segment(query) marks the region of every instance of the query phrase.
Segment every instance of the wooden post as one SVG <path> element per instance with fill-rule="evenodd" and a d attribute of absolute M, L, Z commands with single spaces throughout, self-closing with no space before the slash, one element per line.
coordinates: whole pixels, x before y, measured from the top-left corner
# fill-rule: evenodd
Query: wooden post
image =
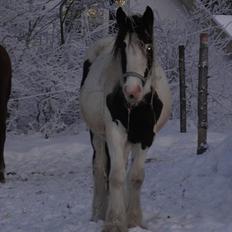
<path fill-rule="evenodd" d="M 180 131 L 181 133 L 185 133 L 186 131 L 186 92 L 185 75 L 185 47 L 183 46 L 179 46 L 179 80 L 180 98 Z"/>
<path fill-rule="evenodd" d="M 208 35 L 207 33 L 203 33 L 201 34 L 200 35 L 200 44 L 199 65 L 199 69 L 198 90 L 198 141 L 197 154 L 201 154 L 205 152 L 206 151 L 208 147 L 207 142 L 207 131 L 208 125 L 207 106 L 208 84 Z"/>

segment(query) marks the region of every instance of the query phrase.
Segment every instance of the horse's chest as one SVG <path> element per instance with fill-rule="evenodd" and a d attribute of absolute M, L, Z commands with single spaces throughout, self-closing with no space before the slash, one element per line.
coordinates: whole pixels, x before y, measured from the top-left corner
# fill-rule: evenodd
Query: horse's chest
<path fill-rule="evenodd" d="M 142 149 L 144 149 L 151 146 L 154 136 L 153 128 L 160 115 L 162 108 L 162 103 L 159 98 L 155 96 L 152 102 L 151 97 L 151 93 L 144 97 L 144 101 L 137 106 L 133 108 L 129 111 L 125 106 L 125 100 L 120 89 L 116 89 L 112 94 L 107 95 L 107 106 L 110 112 L 113 121 L 120 121 L 127 131 L 128 141 L 132 143 L 141 143 Z"/>
<path fill-rule="evenodd" d="M 128 132 L 127 130 L 128 136 L 128 141 L 132 143 L 141 143 L 143 149 L 147 148 L 145 147 L 150 147 L 153 141 L 154 134 L 153 129 L 155 122 L 155 117 L 154 112 L 150 105 L 145 104 L 131 110 L 128 117 L 127 126 Z"/>

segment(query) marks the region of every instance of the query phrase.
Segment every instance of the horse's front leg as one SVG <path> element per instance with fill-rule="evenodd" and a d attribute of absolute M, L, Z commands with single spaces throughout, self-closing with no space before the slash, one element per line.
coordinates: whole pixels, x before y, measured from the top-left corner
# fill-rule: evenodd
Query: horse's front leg
<path fill-rule="evenodd" d="M 105 223 L 103 231 L 106 232 L 127 232 L 128 228 L 126 215 L 125 192 L 126 168 L 125 159 L 124 154 L 125 156 L 125 147 L 127 136 L 123 127 L 120 122 L 116 123 L 112 122 L 110 126 L 106 128 L 106 132 L 107 144 L 108 144 L 111 163 L 111 168 L 109 178 L 109 197 L 108 206 Z"/>
<path fill-rule="evenodd" d="M 4 146 L 6 134 L 6 131 L 5 118 L 2 117 L 5 115 L 1 115 L 0 118 L 0 183 L 4 183 L 5 182 L 4 173 L 5 168 L 4 155 Z"/>
<path fill-rule="evenodd" d="M 4 144 L 2 146 L 2 142 L 0 141 L 1 144 L 0 145 L 1 146 L 0 149 L 0 183 L 4 183 L 5 182 L 4 173 L 5 167 L 4 158 L 3 154 Z"/>
<path fill-rule="evenodd" d="M 130 169 L 128 173 L 127 182 L 128 180 L 128 204 L 127 213 L 128 223 L 128 227 L 134 227 L 139 226 L 143 227 L 142 217 L 142 213 L 140 199 L 140 193 L 141 187 L 143 183 L 144 177 L 144 169 L 145 155 L 146 157 L 147 150 L 142 150 L 140 143 L 132 146 L 132 161 Z"/>
<path fill-rule="evenodd" d="M 94 188 L 94 193 L 92 207 L 92 220 L 94 221 L 98 221 L 99 219 L 104 220 L 106 212 L 108 200 L 108 185 L 107 181 L 108 177 L 108 171 L 109 167 L 108 162 L 108 158 L 106 152 L 105 141 L 100 137 L 90 132 L 91 136 L 91 140 L 94 151 L 93 160 L 93 166 Z"/>

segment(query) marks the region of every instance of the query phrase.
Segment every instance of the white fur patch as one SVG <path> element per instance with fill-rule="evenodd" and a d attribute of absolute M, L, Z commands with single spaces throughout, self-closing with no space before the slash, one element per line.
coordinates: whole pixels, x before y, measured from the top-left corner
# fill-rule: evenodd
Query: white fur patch
<path fill-rule="evenodd" d="M 147 59 L 145 54 L 143 50 L 140 48 L 138 43 L 135 41 L 138 40 L 137 36 L 134 34 L 132 34 L 131 38 L 126 37 L 126 41 L 127 47 L 126 45 L 127 63 L 127 72 L 136 72 L 141 75 L 143 76 L 147 67 Z M 129 40 L 133 40 L 134 42 L 129 43 Z"/>
<path fill-rule="evenodd" d="M 159 97 L 163 104 L 163 106 L 160 117 L 158 121 L 154 127 L 154 132 L 157 133 L 162 128 L 169 118 L 171 113 L 171 94 L 166 76 L 161 66 L 157 64 L 155 64 L 153 70 L 153 80 L 152 85 L 155 90 L 156 90 Z"/>

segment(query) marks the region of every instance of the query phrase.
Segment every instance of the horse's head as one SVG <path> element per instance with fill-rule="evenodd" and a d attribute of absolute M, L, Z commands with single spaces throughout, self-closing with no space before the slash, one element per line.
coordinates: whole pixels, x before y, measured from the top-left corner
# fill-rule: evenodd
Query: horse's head
<path fill-rule="evenodd" d="M 127 16 L 124 11 L 120 7 L 117 11 L 116 17 L 119 30 L 115 43 L 114 48 L 114 56 L 119 58 L 121 61 L 122 74 L 121 79 L 121 85 L 124 96 L 129 105 L 137 105 L 143 98 L 146 93 L 150 91 L 151 87 L 151 82 L 150 78 L 152 69 L 153 59 L 153 24 L 154 18 L 152 9 L 149 7 L 147 7 L 143 15 L 139 15 Z"/>

